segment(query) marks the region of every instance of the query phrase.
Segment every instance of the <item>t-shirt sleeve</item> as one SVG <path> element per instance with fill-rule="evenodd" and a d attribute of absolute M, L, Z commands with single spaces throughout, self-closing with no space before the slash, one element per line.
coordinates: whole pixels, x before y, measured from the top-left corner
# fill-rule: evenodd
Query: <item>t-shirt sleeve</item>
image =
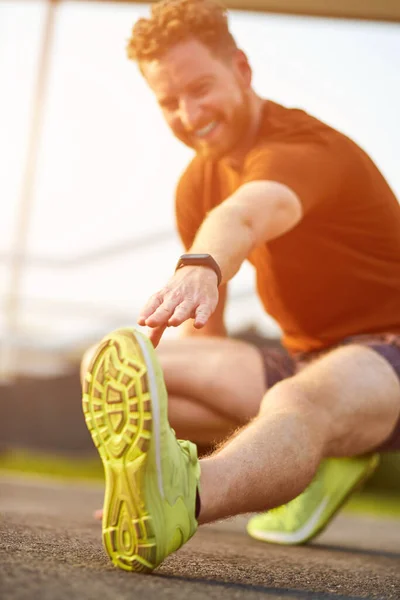
<path fill-rule="evenodd" d="M 333 149 L 334 142 L 322 141 L 314 141 L 312 142 L 278 143 L 278 142 L 255 148 L 249 155 L 246 161 L 242 183 L 264 180 L 274 181 L 285 185 L 296 193 L 302 204 L 305 214 L 316 206 L 338 196 L 343 177 L 343 161 L 337 153 L 338 149 Z"/>
<path fill-rule="evenodd" d="M 175 214 L 177 229 L 185 250 L 188 250 L 192 245 L 197 232 L 203 222 L 205 214 L 203 198 L 202 167 L 195 158 L 186 170 L 181 177 L 176 188 L 175 203 Z"/>

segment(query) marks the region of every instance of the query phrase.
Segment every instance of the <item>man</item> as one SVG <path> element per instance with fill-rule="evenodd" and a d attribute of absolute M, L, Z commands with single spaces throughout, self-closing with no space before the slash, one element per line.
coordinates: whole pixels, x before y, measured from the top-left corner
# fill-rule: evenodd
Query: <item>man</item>
<path fill-rule="evenodd" d="M 178 228 L 187 251 L 170 280 L 145 306 L 138 323 L 150 328 L 149 338 L 131 329 L 111 333 L 83 362 L 84 413 L 104 464 L 107 483 L 102 527 L 105 547 L 114 563 L 123 569 L 150 572 L 194 534 L 199 524 L 239 514 L 285 507 L 254 518 L 249 525 L 250 535 L 268 541 L 302 544 L 325 526 L 348 496 L 375 468 L 379 451 L 400 448 L 400 207 L 390 188 L 368 156 L 349 139 L 300 110 L 290 110 L 258 97 L 252 88 L 249 62 L 229 32 L 225 12 L 212 0 L 177 0 L 153 5 L 151 18 L 137 21 L 128 45 L 128 57 L 137 61 L 174 135 L 195 150 L 195 157 L 178 184 L 176 209 Z M 280 358 L 239 341 L 224 339 L 223 312 L 227 285 L 247 258 L 255 266 L 258 292 L 266 310 L 279 322 L 288 354 Z M 178 434 L 205 444 L 234 434 L 215 454 L 199 462 L 195 444 L 177 440 L 169 424 L 167 411 Z M 155 351 L 166 328 L 182 326 L 188 338 L 161 346 L 156 357 Z"/>

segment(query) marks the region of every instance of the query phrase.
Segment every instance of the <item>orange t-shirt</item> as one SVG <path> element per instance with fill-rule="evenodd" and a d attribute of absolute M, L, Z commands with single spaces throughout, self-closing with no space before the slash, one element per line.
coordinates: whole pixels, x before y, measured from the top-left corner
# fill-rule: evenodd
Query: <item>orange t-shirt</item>
<path fill-rule="evenodd" d="M 207 212 L 230 196 L 241 185 L 249 181 L 268 180 L 284 183 L 297 194 L 304 207 L 303 220 L 291 231 L 257 248 L 248 258 L 256 270 L 258 293 L 265 309 L 279 324 L 283 332 L 283 342 L 289 351 L 310 351 L 330 346 L 347 337 L 358 334 L 390 332 L 400 333 L 400 205 L 384 178 L 366 153 L 344 135 L 300 110 L 288 109 L 269 100 L 265 105 L 262 123 L 256 142 L 239 173 L 221 162 L 214 162 L 201 156 L 196 156 L 183 175 L 177 188 L 176 211 L 178 229 L 185 247 L 189 248 Z"/>

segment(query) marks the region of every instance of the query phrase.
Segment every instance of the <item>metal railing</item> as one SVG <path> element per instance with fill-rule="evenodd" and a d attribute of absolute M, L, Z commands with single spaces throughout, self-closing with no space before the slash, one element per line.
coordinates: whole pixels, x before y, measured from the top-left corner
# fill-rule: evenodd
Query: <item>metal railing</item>
<path fill-rule="evenodd" d="M 152 247 L 157 244 L 168 242 L 174 240 L 174 233 L 170 230 L 165 230 L 147 235 L 137 239 L 130 239 L 106 246 L 65 258 L 35 255 L 28 255 L 22 250 L 16 251 L 10 254 L 0 253 L 0 263 L 8 265 L 17 263 L 25 267 L 66 269 L 87 266 L 87 265 L 100 262 L 140 250 Z"/>

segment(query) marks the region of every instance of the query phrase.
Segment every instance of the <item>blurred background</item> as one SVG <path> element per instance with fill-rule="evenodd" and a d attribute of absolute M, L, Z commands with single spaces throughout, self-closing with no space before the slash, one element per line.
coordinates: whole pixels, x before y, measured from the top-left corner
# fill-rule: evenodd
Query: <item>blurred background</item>
<path fill-rule="evenodd" d="M 124 1 L 44 0 L 0 0 L 0 452 L 0 467 L 50 471 L 71 470 L 72 475 L 94 451 L 82 419 L 78 367 L 83 350 L 114 328 L 134 324 L 141 306 L 168 278 L 182 249 L 174 229 L 173 199 L 176 182 L 192 153 L 172 138 L 150 93 L 135 66 L 125 58 L 125 46 L 135 19 L 148 14 L 149 4 Z M 231 29 L 249 56 L 255 73 L 255 87 L 260 94 L 287 106 L 302 108 L 349 135 L 371 155 L 400 199 L 399 139 L 400 135 L 400 3 L 392 0 L 231 0 Z M 279 338 L 279 327 L 264 314 L 255 293 L 252 267 L 245 265 L 232 283 L 227 312 L 227 326 L 232 335 L 268 337 L 275 344 Z M 388 455 L 371 485 L 383 489 L 400 489 L 400 464 L 397 455 Z"/>

